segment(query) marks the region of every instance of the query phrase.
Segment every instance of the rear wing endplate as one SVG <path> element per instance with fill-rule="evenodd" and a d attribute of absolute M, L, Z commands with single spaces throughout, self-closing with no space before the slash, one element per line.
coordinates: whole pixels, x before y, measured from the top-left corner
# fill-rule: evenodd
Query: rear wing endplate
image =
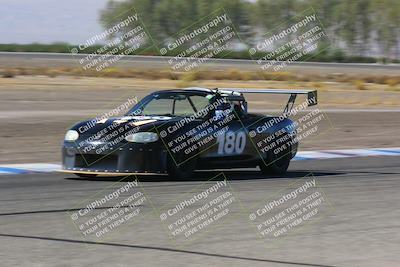
<path fill-rule="evenodd" d="M 290 96 L 283 112 L 283 114 L 290 114 L 291 111 L 294 105 L 297 95 L 307 95 L 307 106 L 313 106 L 318 104 L 317 97 L 317 90 L 307 89 L 296 90 L 288 89 L 265 89 L 249 88 L 243 89 L 245 88 L 218 88 L 218 90 L 224 90 L 236 92 L 243 94 L 248 93 L 274 94 L 285 94 L 290 95 Z"/>

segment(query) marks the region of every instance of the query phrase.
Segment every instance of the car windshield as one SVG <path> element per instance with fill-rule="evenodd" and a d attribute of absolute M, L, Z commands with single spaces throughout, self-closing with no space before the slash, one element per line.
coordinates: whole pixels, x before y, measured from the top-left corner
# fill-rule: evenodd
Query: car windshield
<path fill-rule="evenodd" d="M 160 94 L 153 94 L 148 96 L 141 101 L 131 109 L 128 113 L 128 115 L 152 115 L 175 116 L 191 116 L 203 109 L 210 103 L 210 96 L 205 95 L 168 93 L 162 93 Z"/>

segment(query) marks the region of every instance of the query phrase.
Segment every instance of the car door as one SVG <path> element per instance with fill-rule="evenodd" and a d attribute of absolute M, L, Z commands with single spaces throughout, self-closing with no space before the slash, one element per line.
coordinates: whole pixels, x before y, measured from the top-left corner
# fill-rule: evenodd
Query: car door
<path fill-rule="evenodd" d="M 239 116 L 239 115 L 235 110 L 231 109 L 231 111 L 226 112 L 224 116 L 217 120 L 213 121 L 214 127 L 220 131 L 216 136 L 215 131 L 213 132 L 214 136 L 212 146 L 203 154 L 203 158 L 207 158 L 209 160 L 214 162 L 217 161 L 221 163 L 225 162 L 234 165 L 238 163 L 252 159 L 254 151 L 246 129 L 247 121 L 246 117 Z"/>

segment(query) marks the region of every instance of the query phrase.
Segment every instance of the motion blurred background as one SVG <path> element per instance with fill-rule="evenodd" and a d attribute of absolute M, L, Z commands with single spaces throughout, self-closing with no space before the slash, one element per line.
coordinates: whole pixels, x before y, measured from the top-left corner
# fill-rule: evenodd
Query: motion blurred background
<path fill-rule="evenodd" d="M 66 129 L 77 121 L 94 117 L 125 102 L 128 97 L 142 97 L 157 89 L 178 88 L 191 86 L 218 87 L 233 87 L 318 89 L 319 107 L 329 112 L 336 130 L 302 145 L 302 149 L 317 149 L 394 146 L 397 129 L 395 124 L 399 107 L 400 81 L 400 0 L 331 0 L 327 1 L 307 0 L 261 0 L 255 1 L 233 0 L 84 0 L 55 1 L 49 0 L 2 0 L 0 12 L 0 122 L 6 126 L 0 135 L 0 141 L 2 145 L 0 161 L 5 163 L 46 162 L 53 161 Z M 177 34 L 185 30 L 195 29 L 214 17 L 217 13 L 227 13 L 235 30 L 236 35 L 227 53 L 216 54 L 222 59 L 211 58 L 198 67 L 187 71 L 174 70 L 168 62 L 170 56 L 175 56 L 194 43 L 197 39 L 162 56 L 159 48 L 173 41 Z M 250 55 L 249 50 L 266 37 L 288 27 L 310 14 L 315 14 L 326 36 L 317 41 L 317 48 L 279 71 L 262 70 L 256 59 L 264 55 Z M 117 24 L 127 17 L 137 13 L 150 39 L 150 44 L 125 56 L 110 66 L 99 71 L 83 68 L 79 61 L 89 53 L 94 53 L 106 43 L 112 41 L 115 35 L 97 41 L 92 45 L 73 54 L 73 49 Z M 272 109 L 280 110 L 282 102 L 274 99 L 249 96 L 249 107 L 257 111 Z M 122 35 L 138 25 L 133 23 L 117 34 Z M 284 42 L 291 41 L 300 31 L 286 35 Z M 376 112 L 367 116 L 362 112 L 370 110 Z M 382 139 L 382 126 L 386 130 Z M 383 115 L 389 120 L 381 121 Z M 369 124 L 380 127 L 369 128 Z M 32 135 L 36 142 L 32 146 Z M 21 146 L 26 147 L 25 151 L 20 150 Z"/>
<path fill-rule="evenodd" d="M 329 37 L 329 48 L 309 60 L 316 61 L 361 62 L 398 62 L 400 58 L 400 2 L 395 0 L 330 0 L 326 1 L 310 0 L 282 0 L 278 1 L 268 0 L 249 1 L 239 0 L 127 0 L 75 0 L 54 2 L 50 0 L 3 0 L 0 14 L 2 27 L 0 27 L 0 51 L 59 52 L 69 52 L 69 47 L 79 44 L 95 34 L 117 22 L 119 13 L 135 8 L 155 42 L 160 43 L 189 25 L 222 7 L 226 10 L 236 27 L 243 43 L 230 57 L 237 58 L 249 58 L 246 48 L 259 40 L 261 35 L 273 29 L 278 25 L 289 24 L 290 19 L 311 8 L 315 11 Z M 143 53 L 158 55 L 158 50 L 153 48 Z M 328 44 L 320 44 L 321 50 Z"/>
<path fill-rule="evenodd" d="M 399 154 L 400 140 L 400 0 L 395 0 L 135 0 L 0 0 L 0 266 L 125 266 L 132 263 L 136 266 L 355 266 L 399 266 L 400 176 Z M 321 130 L 301 142 L 299 149 L 303 155 L 317 155 L 315 159 L 292 161 L 286 177 L 268 177 L 255 170 L 225 171 L 231 188 L 240 202 L 229 219 L 182 248 L 177 249 L 163 229 L 158 211 L 186 195 L 213 176 L 212 172 L 197 172 L 192 181 L 178 181 L 152 176 L 138 177 L 152 204 L 139 205 L 147 214 L 125 228 L 114 232 L 105 242 L 90 242 L 74 226 L 67 212 L 86 205 L 84 200 L 117 189 L 124 182 L 108 177 L 83 180 L 68 174 L 55 172 L 60 166 L 62 141 L 67 130 L 74 124 L 106 113 L 133 98 L 139 99 L 156 90 L 189 87 L 222 88 L 318 89 L 318 105 L 310 108 L 319 108 L 327 119 Z M 242 206 L 253 209 L 263 201 L 294 187 L 294 183 L 311 174 L 334 208 L 305 227 L 277 242 L 272 242 L 258 238 L 248 221 L 249 213 L 243 211 Z M 161 56 L 161 48 L 173 42 L 180 33 L 193 31 L 216 15 L 228 14 L 236 34 L 225 52 L 205 61 L 199 66 L 186 71 L 174 69 L 169 61 L 196 42 L 197 38 Z M 311 24 L 323 27 L 324 37 L 317 40 L 315 50 L 278 70 L 263 70 L 257 61 L 269 51 L 250 53 L 257 44 L 313 14 L 319 18 Z M 81 61 L 137 26 L 136 22 L 108 38 L 99 39 L 92 45 L 81 50 L 79 46 L 136 13 L 149 38 L 149 44 L 135 50 L 100 71 L 85 68 Z M 259 113 L 281 112 L 287 100 L 248 94 L 249 110 Z M 282 39 L 282 43 L 294 40 L 304 29 L 300 29 Z"/>

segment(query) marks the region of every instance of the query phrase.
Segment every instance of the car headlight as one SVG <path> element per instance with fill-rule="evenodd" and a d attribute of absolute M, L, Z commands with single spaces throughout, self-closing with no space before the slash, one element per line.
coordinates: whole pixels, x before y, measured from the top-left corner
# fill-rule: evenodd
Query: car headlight
<path fill-rule="evenodd" d="M 71 142 L 77 140 L 79 137 L 79 133 L 77 131 L 73 130 L 68 130 L 65 135 L 65 141 Z"/>
<path fill-rule="evenodd" d="M 158 140 L 158 136 L 157 133 L 149 132 L 138 132 L 140 133 L 135 133 L 127 136 L 126 135 L 125 140 L 129 142 L 143 143 L 147 143 L 154 142 Z"/>

